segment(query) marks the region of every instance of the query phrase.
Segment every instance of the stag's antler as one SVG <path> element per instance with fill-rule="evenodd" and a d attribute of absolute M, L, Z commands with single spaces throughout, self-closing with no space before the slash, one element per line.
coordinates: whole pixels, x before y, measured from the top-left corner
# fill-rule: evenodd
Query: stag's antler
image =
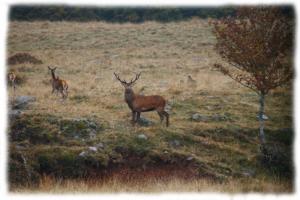
<path fill-rule="evenodd" d="M 114 74 L 117 80 L 119 80 L 121 83 L 126 84 L 128 83 L 124 80 L 121 80 L 119 76 L 114 72 Z"/>
<path fill-rule="evenodd" d="M 114 74 L 117 79 L 118 80 L 123 84 L 125 84 L 129 86 L 136 82 L 139 78 L 141 74 L 141 73 L 136 74 L 136 76 L 133 80 L 132 78 L 131 81 L 127 83 L 125 80 L 121 80 L 119 76 L 114 72 Z"/>
<path fill-rule="evenodd" d="M 138 80 L 141 74 L 141 72 L 137 74 L 136 75 L 136 76 L 134 80 L 133 79 L 129 82 L 131 83 L 127 83 L 130 85 L 134 83 L 134 82 Z"/>

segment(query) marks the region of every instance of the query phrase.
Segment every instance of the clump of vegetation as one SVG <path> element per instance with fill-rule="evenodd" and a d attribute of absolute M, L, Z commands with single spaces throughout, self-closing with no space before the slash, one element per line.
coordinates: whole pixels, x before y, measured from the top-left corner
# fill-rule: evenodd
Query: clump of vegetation
<path fill-rule="evenodd" d="M 14 55 L 9 57 L 8 60 L 8 64 L 11 65 L 21 64 L 25 63 L 36 64 L 40 64 L 44 63 L 40 60 L 36 58 L 28 53 L 18 53 Z"/>

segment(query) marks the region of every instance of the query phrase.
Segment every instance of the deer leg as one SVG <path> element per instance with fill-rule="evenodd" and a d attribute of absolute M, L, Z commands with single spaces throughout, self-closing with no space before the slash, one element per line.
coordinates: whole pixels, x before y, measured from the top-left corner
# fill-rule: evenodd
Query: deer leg
<path fill-rule="evenodd" d="M 132 124 L 134 125 L 136 121 L 136 112 L 134 111 L 132 111 Z"/>
<path fill-rule="evenodd" d="M 16 89 L 15 82 L 13 82 L 13 85 L 14 93 Z"/>
<path fill-rule="evenodd" d="M 64 100 L 67 96 L 67 95 L 65 90 L 64 87 L 61 91 L 63 98 Z"/>
<path fill-rule="evenodd" d="M 164 116 L 162 112 L 161 111 L 157 111 L 158 114 L 160 118 L 160 122 L 162 123 L 164 118 Z"/>
<path fill-rule="evenodd" d="M 140 120 L 140 116 L 141 112 L 137 112 L 136 119 L 136 121 L 139 121 Z"/>
<path fill-rule="evenodd" d="M 64 90 L 65 94 L 65 97 L 69 96 L 68 95 L 68 90 L 66 89 Z"/>
<path fill-rule="evenodd" d="M 63 89 L 59 89 L 58 92 L 61 93 L 62 97 L 63 100 L 65 96 L 64 93 Z"/>
<path fill-rule="evenodd" d="M 166 118 L 166 125 L 168 128 L 169 124 L 169 115 L 166 111 L 162 111 L 163 114 Z"/>

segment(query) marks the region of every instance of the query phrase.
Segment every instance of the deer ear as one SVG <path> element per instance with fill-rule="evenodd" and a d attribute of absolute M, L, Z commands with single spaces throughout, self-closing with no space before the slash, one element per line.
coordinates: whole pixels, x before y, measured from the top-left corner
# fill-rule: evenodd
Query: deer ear
<path fill-rule="evenodd" d="M 48 66 L 48 69 L 51 70 L 50 66 Z"/>

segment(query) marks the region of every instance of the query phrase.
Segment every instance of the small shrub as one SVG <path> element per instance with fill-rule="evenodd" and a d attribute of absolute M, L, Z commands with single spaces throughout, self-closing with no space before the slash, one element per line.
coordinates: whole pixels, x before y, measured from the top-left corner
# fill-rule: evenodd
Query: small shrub
<path fill-rule="evenodd" d="M 85 102 L 89 100 L 89 97 L 85 95 L 75 95 L 71 97 L 70 96 L 70 100 L 74 101 L 78 103 Z"/>
<path fill-rule="evenodd" d="M 13 65 L 25 63 L 37 64 L 41 64 L 44 63 L 40 60 L 36 58 L 28 53 L 18 53 L 8 58 L 8 63 L 9 65 Z"/>
<path fill-rule="evenodd" d="M 261 149 L 261 154 L 259 155 L 259 159 L 261 162 L 262 166 L 268 169 L 271 173 L 284 177 L 288 178 L 292 178 L 294 173 L 293 174 L 294 169 L 293 165 L 292 156 L 291 151 L 292 153 L 292 149 L 286 149 L 281 147 L 277 145 L 270 145 L 270 144 Z"/>

